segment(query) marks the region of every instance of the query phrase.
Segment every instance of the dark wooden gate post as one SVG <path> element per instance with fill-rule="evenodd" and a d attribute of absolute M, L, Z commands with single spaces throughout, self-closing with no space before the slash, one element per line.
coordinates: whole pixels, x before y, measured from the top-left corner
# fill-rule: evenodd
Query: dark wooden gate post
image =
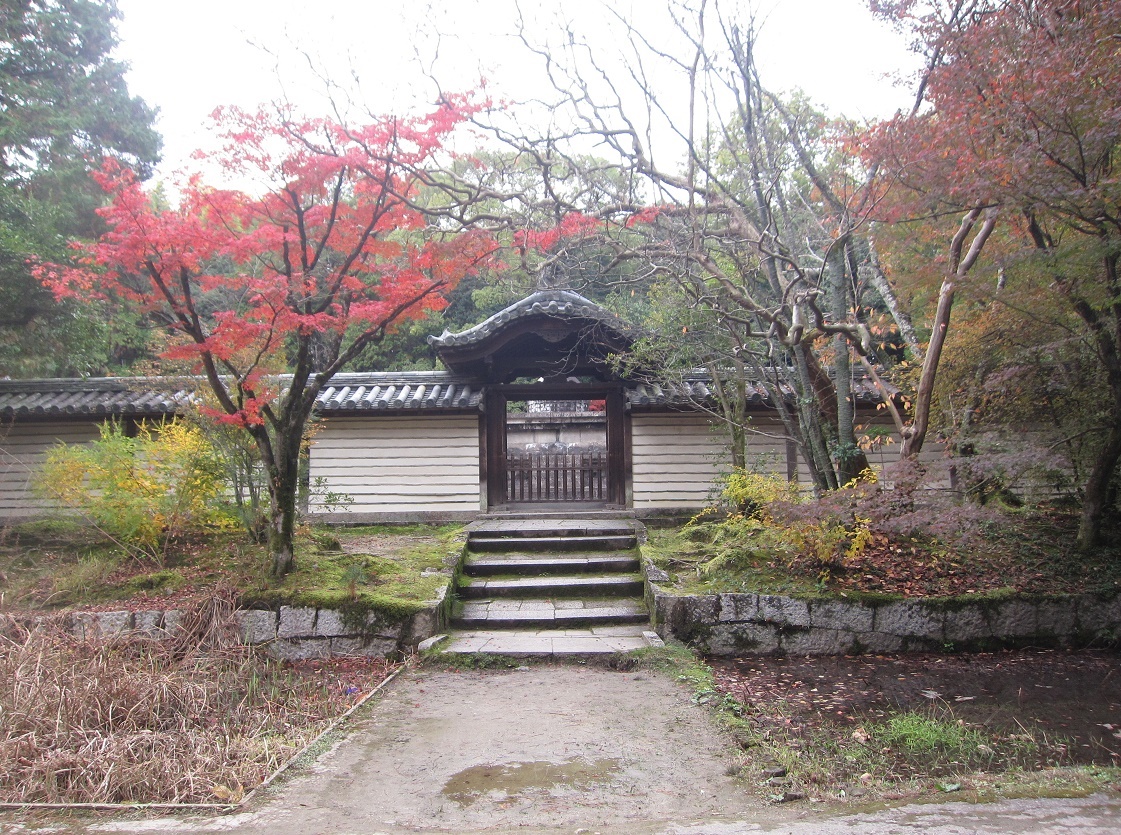
<path fill-rule="evenodd" d="M 507 399 L 503 393 L 491 386 L 485 396 L 486 424 L 486 445 L 487 503 L 489 508 L 505 505 L 508 501 L 506 486 L 507 480 L 507 452 L 506 421 Z"/>
<path fill-rule="evenodd" d="M 624 401 L 621 388 L 613 387 L 605 396 L 606 405 L 607 433 L 606 443 L 607 447 L 608 488 L 607 503 L 621 507 L 626 507 L 626 467 L 624 421 Z"/>

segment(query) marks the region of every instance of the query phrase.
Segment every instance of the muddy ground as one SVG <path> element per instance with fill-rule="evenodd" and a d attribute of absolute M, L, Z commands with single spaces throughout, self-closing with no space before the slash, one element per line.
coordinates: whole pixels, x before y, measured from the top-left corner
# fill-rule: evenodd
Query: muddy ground
<path fill-rule="evenodd" d="M 752 709 L 765 710 L 781 702 L 785 716 L 805 728 L 831 723 L 854 726 L 905 710 L 937 709 L 975 726 L 999 732 L 1029 731 L 1050 743 L 1045 752 L 1060 751 L 1065 764 L 1121 765 L 1121 654 L 1110 651 L 1064 651 L 1028 650 L 973 654 L 795 658 L 750 657 L 710 661 L 718 686 Z"/>

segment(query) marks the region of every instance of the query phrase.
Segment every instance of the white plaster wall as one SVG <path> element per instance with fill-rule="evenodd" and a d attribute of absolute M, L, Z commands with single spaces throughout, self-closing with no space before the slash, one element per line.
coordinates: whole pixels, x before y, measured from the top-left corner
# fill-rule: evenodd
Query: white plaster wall
<path fill-rule="evenodd" d="M 632 481 L 633 505 L 635 509 L 654 508 L 702 508 L 710 503 L 717 478 L 729 468 L 726 435 L 714 429 L 705 415 L 681 412 L 670 413 L 636 414 L 631 417 Z"/>
<path fill-rule="evenodd" d="M 69 421 L 65 422 L 28 422 L 0 427 L 0 519 L 32 516 L 55 506 L 50 501 L 36 498 L 31 486 L 32 480 L 49 449 L 59 443 L 75 444 L 91 442 L 99 437 L 98 423 L 93 421 Z"/>
<path fill-rule="evenodd" d="M 317 478 L 322 478 L 329 490 L 350 496 L 353 500 L 348 509 L 352 513 L 388 513 L 478 511 L 480 507 L 479 424 L 476 415 L 421 415 L 407 416 L 328 417 L 313 438 L 310 454 L 310 476 L 313 487 Z M 320 497 L 313 496 L 309 504 L 309 512 L 326 512 Z"/>

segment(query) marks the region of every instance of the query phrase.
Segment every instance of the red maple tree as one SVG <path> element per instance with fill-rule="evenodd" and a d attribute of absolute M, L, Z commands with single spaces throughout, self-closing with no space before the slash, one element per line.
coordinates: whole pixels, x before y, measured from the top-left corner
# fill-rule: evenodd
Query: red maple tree
<path fill-rule="evenodd" d="M 241 426 L 252 436 L 266 471 L 270 503 L 267 534 L 274 576 L 292 570 L 300 450 L 317 395 L 334 374 L 399 321 L 444 306 L 443 293 L 491 259 L 495 244 L 488 235 L 476 231 L 441 232 L 428 222 L 421 198 L 451 133 L 478 108 L 468 96 L 446 98 L 430 115 L 408 119 L 384 118 L 358 128 L 330 120 L 300 118 L 282 107 L 251 112 L 228 108 L 214 114 L 224 145 L 210 160 L 247 189 L 213 188 L 194 175 L 183 187 L 176 208 L 157 208 L 132 171 L 110 160 L 97 177 L 112 200 L 101 212 L 109 230 L 93 244 L 78 245 L 75 267 L 42 266 L 38 275 L 60 297 L 114 296 L 131 304 L 165 325 L 174 336 L 166 357 L 191 360 L 212 389 L 221 420 Z"/>
<path fill-rule="evenodd" d="M 916 453 L 925 434 L 929 396 L 949 322 L 956 286 L 976 261 L 995 225 L 1004 220 L 1041 259 L 1059 295 L 1084 325 L 1084 338 L 1100 363 L 1107 388 L 1102 397 L 1108 419 L 1100 428 L 1101 446 L 1085 485 L 1078 544 L 1085 549 L 1098 539 L 1111 483 L 1121 459 L 1121 174 L 1121 3 L 1078 0 L 871 0 L 874 9 L 914 32 L 929 61 L 914 110 L 872 130 L 867 147 L 870 158 L 902 186 L 901 214 L 931 217 L 965 214 L 951 245 L 950 268 L 943 283 L 917 399 L 915 423 L 905 448 Z M 1093 271 L 1070 270 L 1057 255 L 1065 247 L 1077 247 L 1098 264 Z"/>

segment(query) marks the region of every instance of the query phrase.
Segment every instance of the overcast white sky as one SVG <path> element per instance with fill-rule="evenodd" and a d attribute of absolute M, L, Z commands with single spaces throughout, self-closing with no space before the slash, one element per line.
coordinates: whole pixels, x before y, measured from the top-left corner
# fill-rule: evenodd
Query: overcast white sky
<path fill-rule="evenodd" d="M 161 110 L 158 126 L 165 138 L 164 177 L 185 163 L 191 151 L 205 144 L 204 126 L 209 113 L 220 104 L 252 106 L 286 96 L 311 112 L 324 108 L 324 85 L 314 77 L 303 52 L 340 84 L 356 73 L 361 90 L 355 95 L 370 112 L 401 111 L 411 99 L 431 100 L 434 92 L 416 65 L 417 52 L 427 60 L 438 53 L 435 74 L 447 90 L 471 88 L 485 74 L 493 93 L 517 99 L 526 96 L 533 69 L 512 34 L 517 0 L 331 0 L 313 5 L 305 0 L 119 0 L 121 12 L 119 57 L 131 63 L 130 90 Z M 868 14 L 866 0 L 756 0 L 752 5 L 764 23 L 757 60 L 765 86 L 779 91 L 799 87 L 830 112 L 865 119 L 887 116 L 909 104 L 909 91 L 892 83 L 892 76 L 913 69 L 916 61 L 898 35 Z M 550 34 L 560 10 L 593 36 L 607 29 L 600 0 L 522 0 L 520 6 L 532 30 Z M 642 25 L 654 22 L 665 7 L 659 0 L 611 0 L 611 5 Z"/>

